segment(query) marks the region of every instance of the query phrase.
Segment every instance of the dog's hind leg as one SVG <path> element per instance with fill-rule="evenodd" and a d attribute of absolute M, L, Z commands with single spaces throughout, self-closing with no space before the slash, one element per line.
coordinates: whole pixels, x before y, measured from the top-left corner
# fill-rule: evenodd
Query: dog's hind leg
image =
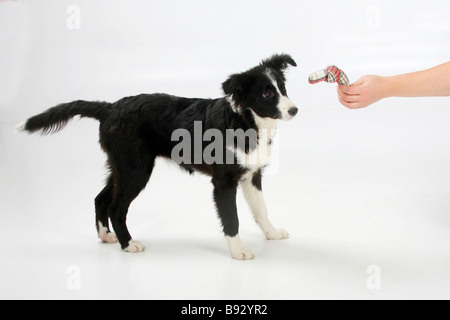
<path fill-rule="evenodd" d="M 143 244 L 137 241 L 133 240 L 127 228 L 126 222 L 126 218 L 129 206 L 132 202 L 144 188 L 150 176 L 142 172 L 138 174 L 135 170 L 135 174 L 119 174 L 118 181 L 114 188 L 114 194 L 113 201 L 108 211 L 109 216 L 114 230 L 117 236 L 123 250 L 133 253 L 143 251 L 145 248 Z"/>
<path fill-rule="evenodd" d="M 113 196 L 113 192 L 114 184 L 111 176 L 110 178 L 109 176 L 107 184 L 104 188 L 98 195 L 95 199 L 96 219 L 96 225 L 98 232 L 99 237 L 103 242 L 108 243 L 116 243 L 118 240 L 116 234 L 111 232 L 109 226 L 108 213 L 108 209 L 112 202 Z"/>
<path fill-rule="evenodd" d="M 155 157 L 149 155 L 135 150 L 131 148 L 124 148 L 114 159 L 110 153 L 109 158 L 111 166 L 114 184 L 112 202 L 108 209 L 108 215 L 122 249 L 128 252 L 140 252 L 145 249 L 144 245 L 137 241 L 133 240 L 127 228 L 126 221 L 129 205 L 139 194 L 145 187 L 149 179 L 153 169 Z"/>

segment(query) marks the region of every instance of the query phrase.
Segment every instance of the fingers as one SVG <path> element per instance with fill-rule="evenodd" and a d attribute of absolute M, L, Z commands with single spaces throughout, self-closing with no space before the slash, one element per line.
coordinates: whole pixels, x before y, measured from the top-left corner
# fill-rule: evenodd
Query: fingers
<path fill-rule="evenodd" d="M 338 98 L 340 103 L 344 106 L 350 109 L 358 109 L 362 107 L 360 102 L 358 101 L 352 101 L 344 100 L 338 93 Z"/>
<path fill-rule="evenodd" d="M 337 90 L 338 98 L 340 103 L 346 107 L 352 109 L 357 109 L 362 107 L 361 101 L 362 97 L 360 88 L 356 87 L 352 85 L 350 86 L 338 85 Z"/>
<path fill-rule="evenodd" d="M 361 95 L 359 91 L 354 88 L 349 86 L 339 85 L 337 86 L 337 90 L 338 96 L 339 96 L 345 101 L 349 102 L 353 102 L 357 101 L 360 95 Z"/>
<path fill-rule="evenodd" d="M 345 86 L 340 84 L 338 84 L 337 90 L 338 98 L 341 104 L 351 109 L 356 109 L 361 108 L 365 106 L 363 102 L 367 97 L 367 87 L 366 83 L 368 80 L 366 76 L 363 76 L 355 82 L 349 86 Z"/>

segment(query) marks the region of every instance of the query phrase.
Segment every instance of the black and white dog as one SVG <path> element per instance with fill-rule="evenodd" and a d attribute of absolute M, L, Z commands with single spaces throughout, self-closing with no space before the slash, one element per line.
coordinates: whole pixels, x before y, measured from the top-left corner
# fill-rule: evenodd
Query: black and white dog
<path fill-rule="evenodd" d="M 107 154 L 110 175 L 104 188 L 95 199 L 96 225 L 100 239 L 104 242 L 111 243 L 119 242 L 123 250 L 130 252 L 144 251 L 144 245 L 132 238 L 127 228 L 126 219 L 129 205 L 145 187 L 152 173 L 156 156 L 173 159 L 174 153 L 183 161 L 175 161 L 191 173 L 198 171 L 211 176 L 214 188 L 213 196 L 232 257 L 241 260 L 254 259 L 254 254 L 242 244 L 238 233 L 239 225 L 236 203 L 236 195 L 238 184 L 242 187 L 243 192 L 256 221 L 268 239 L 278 240 L 288 238 L 286 230 L 274 228 L 269 219 L 262 192 L 262 170 L 268 164 L 273 135 L 279 120 L 290 120 L 296 115 L 298 110 L 287 96 L 284 72 L 289 65 L 296 66 L 295 62 L 288 54 L 279 54 L 264 60 L 257 66 L 245 72 L 231 75 L 222 85 L 225 97 L 217 99 L 184 98 L 163 94 L 144 94 L 124 98 L 114 103 L 100 102 L 75 101 L 58 105 L 19 124 L 16 129 L 20 131 L 51 133 L 61 130 L 71 118 L 77 115 L 100 120 L 100 144 Z M 180 149 L 173 135 L 178 129 L 194 135 L 199 123 L 202 135 L 212 129 L 215 139 L 205 139 L 199 144 L 188 144 L 193 150 Z M 236 133 L 231 140 L 227 139 L 218 144 L 217 134 L 228 135 L 230 131 L 244 133 L 244 144 L 236 142 L 240 137 Z M 220 156 L 228 161 L 206 161 L 202 156 L 208 147 L 215 160 Z M 108 228 L 110 219 L 115 233 Z M 210 149 L 215 142 L 215 150 Z"/>

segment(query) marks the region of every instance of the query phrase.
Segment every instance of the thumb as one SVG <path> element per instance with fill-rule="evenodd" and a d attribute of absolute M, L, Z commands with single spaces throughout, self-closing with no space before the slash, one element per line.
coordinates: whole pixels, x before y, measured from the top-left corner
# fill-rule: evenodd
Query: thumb
<path fill-rule="evenodd" d="M 343 86 L 345 85 L 338 84 L 339 91 L 349 95 L 357 95 L 361 94 L 361 90 L 362 90 L 361 86 L 368 82 L 368 77 L 366 76 L 364 76 L 362 77 L 353 83 L 348 86 Z"/>
<path fill-rule="evenodd" d="M 367 82 L 368 81 L 368 77 L 366 76 L 364 76 L 360 78 L 356 81 L 349 86 L 360 86 Z"/>

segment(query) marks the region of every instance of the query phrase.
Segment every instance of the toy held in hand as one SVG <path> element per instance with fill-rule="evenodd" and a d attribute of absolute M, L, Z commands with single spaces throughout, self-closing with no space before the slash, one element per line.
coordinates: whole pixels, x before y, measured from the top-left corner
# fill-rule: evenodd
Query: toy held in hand
<path fill-rule="evenodd" d="M 313 73 L 309 76 L 309 80 L 308 80 L 310 84 L 314 84 L 323 81 L 330 83 L 338 82 L 339 83 L 346 86 L 349 86 L 349 82 L 348 78 L 344 72 L 340 69 L 334 65 L 330 65 L 324 69 Z"/>

